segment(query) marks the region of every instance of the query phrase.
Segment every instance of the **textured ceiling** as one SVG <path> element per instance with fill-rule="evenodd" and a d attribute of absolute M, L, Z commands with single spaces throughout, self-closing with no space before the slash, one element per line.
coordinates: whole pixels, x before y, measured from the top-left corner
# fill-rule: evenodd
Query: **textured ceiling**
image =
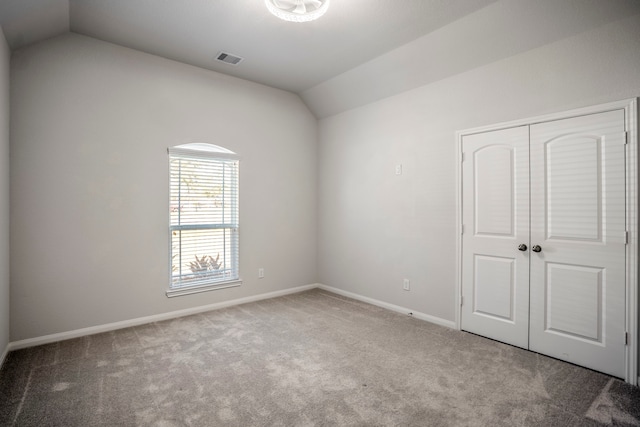
<path fill-rule="evenodd" d="M 280 20 L 269 13 L 263 0 L 0 0 L 0 25 L 11 48 L 15 49 L 70 31 L 196 66 L 297 93 L 317 117 L 322 118 L 529 50 L 640 12 L 640 0 L 333 0 L 327 13 L 315 22 L 293 23 Z M 245 58 L 237 67 L 214 60 L 220 50 Z"/>
<path fill-rule="evenodd" d="M 324 82 L 299 94 L 316 117 L 323 118 L 409 90 L 567 38 L 606 24 L 640 14 L 640 0 L 503 0 L 487 6 L 475 12 Z M 640 38 L 634 41 L 640 53 Z"/>
<path fill-rule="evenodd" d="M 10 46 L 14 49 L 49 36 L 71 31 L 142 51 L 294 92 L 301 92 L 490 4 L 496 0 L 333 0 L 328 12 L 319 20 L 307 23 L 293 23 L 280 20 L 269 13 L 263 0 L 1 0 L 0 5 L 0 21 Z M 215 56 L 221 50 L 243 57 L 244 61 L 236 67 L 214 61 Z"/>
<path fill-rule="evenodd" d="M 326 14 L 318 20 L 310 23 L 294 23 L 282 21 L 269 13 L 263 0 L 183 0 L 175 1 L 133 0 L 70 0 L 71 30 L 83 34 L 201 67 L 218 71 L 279 88 L 296 92 L 302 91 L 463 16 L 493 1 L 486 0 L 334 0 Z M 222 50 L 244 57 L 244 61 L 235 68 L 213 61 L 215 54 Z"/>

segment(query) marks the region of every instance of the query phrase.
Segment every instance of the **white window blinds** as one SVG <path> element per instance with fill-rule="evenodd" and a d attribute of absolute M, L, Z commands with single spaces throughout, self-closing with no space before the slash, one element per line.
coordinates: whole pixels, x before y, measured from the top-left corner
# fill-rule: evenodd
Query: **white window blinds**
<path fill-rule="evenodd" d="M 188 144 L 169 149 L 170 175 L 170 249 L 171 271 L 170 289 L 209 288 L 239 280 L 238 243 L 239 238 L 238 201 L 239 162 L 236 155 L 223 148 L 206 144 Z"/>

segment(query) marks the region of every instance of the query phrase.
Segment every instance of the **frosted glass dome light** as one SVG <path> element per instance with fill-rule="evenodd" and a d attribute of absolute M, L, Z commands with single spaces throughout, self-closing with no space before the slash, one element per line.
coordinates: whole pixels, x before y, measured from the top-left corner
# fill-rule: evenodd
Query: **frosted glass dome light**
<path fill-rule="evenodd" d="M 325 14 L 329 6 L 330 0 L 265 0 L 268 10 L 274 15 L 283 20 L 294 22 L 305 22 L 317 19 Z"/>

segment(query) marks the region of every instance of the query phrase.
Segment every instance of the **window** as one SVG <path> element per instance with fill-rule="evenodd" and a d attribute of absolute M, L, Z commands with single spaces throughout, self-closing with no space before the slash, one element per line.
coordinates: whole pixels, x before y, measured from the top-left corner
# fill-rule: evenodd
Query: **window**
<path fill-rule="evenodd" d="M 170 178 L 170 288 L 167 292 L 167 296 L 174 296 L 239 285 L 238 242 L 239 238 L 238 203 L 239 161 L 236 154 L 226 149 L 214 145 L 197 143 L 169 148 Z"/>

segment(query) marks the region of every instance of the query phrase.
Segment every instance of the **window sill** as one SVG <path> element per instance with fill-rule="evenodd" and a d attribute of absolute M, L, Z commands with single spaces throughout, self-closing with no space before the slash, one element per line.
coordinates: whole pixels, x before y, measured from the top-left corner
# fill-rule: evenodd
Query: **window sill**
<path fill-rule="evenodd" d="M 222 289 L 241 286 L 242 282 L 243 281 L 240 279 L 230 281 L 199 285 L 186 287 L 173 289 L 168 289 L 166 292 L 166 296 L 170 298 L 179 296 L 188 295 Z"/>

